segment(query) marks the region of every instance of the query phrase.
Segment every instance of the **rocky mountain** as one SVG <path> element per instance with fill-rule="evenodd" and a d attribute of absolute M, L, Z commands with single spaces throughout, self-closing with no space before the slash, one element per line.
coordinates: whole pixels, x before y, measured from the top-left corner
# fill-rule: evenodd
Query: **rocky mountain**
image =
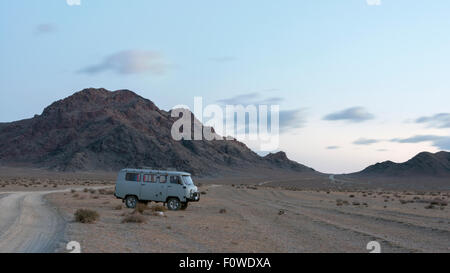
<path fill-rule="evenodd" d="M 289 159 L 288 158 L 285 152 L 280 152 L 276 153 L 270 153 L 263 158 L 273 166 L 275 166 L 279 168 L 284 168 L 291 169 L 299 171 L 307 172 L 308 171 L 315 171 L 314 169 L 307 167 Z"/>
<path fill-rule="evenodd" d="M 193 141 L 186 140 L 176 141 L 171 137 L 171 128 L 176 119 L 171 117 L 170 113 L 160 109 L 151 101 L 140 96 L 129 90 L 120 90 L 112 92 L 105 89 L 90 89 L 80 91 L 69 97 L 58 101 L 45 108 L 42 114 L 29 119 L 8 123 L 0 123 L 0 165 L 19 165 L 43 167 L 61 171 L 96 170 L 117 170 L 122 168 L 147 166 L 155 168 L 174 168 L 191 172 L 197 175 L 213 175 L 251 169 L 288 170 L 298 172 L 314 172 L 314 170 L 288 159 L 283 152 L 262 157 L 252 151 L 244 144 L 235 140 Z"/>
<path fill-rule="evenodd" d="M 404 163 L 395 163 L 391 161 L 382 162 L 368 167 L 355 175 L 364 176 L 396 177 L 434 177 L 439 178 L 444 177 L 448 177 L 450 182 L 450 153 L 442 151 L 434 154 L 433 153 L 425 152 L 421 153 Z"/>

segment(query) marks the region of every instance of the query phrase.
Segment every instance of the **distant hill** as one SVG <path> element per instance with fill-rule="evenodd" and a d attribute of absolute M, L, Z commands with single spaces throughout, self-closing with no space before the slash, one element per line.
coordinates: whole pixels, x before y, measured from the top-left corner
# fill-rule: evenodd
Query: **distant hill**
<path fill-rule="evenodd" d="M 356 175 L 367 176 L 396 177 L 414 177 L 418 176 L 435 177 L 448 177 L 450 181 L 450 153 L 442 151 L 434 154 L 427 152 L 421 153 L 404 163 L 395 163 L 391 161 L 387 161 L 370 166 L 360 172 L 354 174 Z"/>
<path fill-rule="evenodd" d="M 349 185 L 369 187 L 370 188 L 378 188 L 404 190 L 450 190 L 450 152 L 440 152 L 436 153 L 422 152 L 411 159 L 403 163 L 395 163 L 391 161 L 387 161 L 370 166 L 359 172 L 350 174 L 334 176 L 336 179 Z"/>
<path fill-rule="evenodd" d="M 45 108 L 42 114 L 29 119 L 8 123 L 0 123 L 0 165 L 22 165 L 47 168 L 60 171 L 117 170 L 122 168 L 148 166 L 156 168 L 173 168 L 191 172 L 197 175 L 218 175 L 223 173 L 244 172 L 248 170 L 274 170 L 300 172 L 314 172 L 314 170 L 288 159 L 285 153 L 271 154 L 265 157 L 261 157 L 239 141 L 205 141 L 176 141 L 171 138 L 171 128 L 175 120 L 170 113 L 160 109 L 151 101 L 140 96 L 129 90 L 120 90 L 112 92 L 105 89 L 90 89 L 80 91 L 69 97 L 58 101 Z"/>

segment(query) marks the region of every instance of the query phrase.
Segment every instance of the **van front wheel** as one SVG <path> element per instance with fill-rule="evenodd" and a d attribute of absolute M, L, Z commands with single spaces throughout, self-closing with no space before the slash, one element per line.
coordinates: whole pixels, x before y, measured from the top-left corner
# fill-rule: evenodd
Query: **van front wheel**
<path fill-rule="evenodd" d="M 167 206 L 169 210 L 175 211 L 180 209 L 182 205 L 181 204 L 181 203 L 178 198 L 169 198 L 167 202 Z"/>
<path fill-rule="evenodd" d="M 137 202 L 138 204 L 138 198 L 137 200 L 136 196 L 127 196 L 125 200 L 125 204 L 127 208 L 136 208 Z"/>

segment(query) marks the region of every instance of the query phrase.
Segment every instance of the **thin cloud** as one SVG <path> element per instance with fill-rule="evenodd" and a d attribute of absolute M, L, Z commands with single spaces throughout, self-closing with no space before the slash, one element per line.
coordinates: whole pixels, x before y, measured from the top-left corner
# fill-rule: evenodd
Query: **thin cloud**
<path fill-rule="evenodd" d="M 262 90 L 264 92 L 277 92 L 281 90 L 278 88 L 270 88 Z"/>
<path fill-rule="evenodd" d="M 306 121 L 304 111 L 303 109 L 296 109 L 292 110 L 288 110 L 280 111 L 279 114 L 279 120 L 280 130 L 284 132 L 292 129 L 296 129 L 301 128 L 305 125 Z"/>
<path fill-rule="evenodd" d="M 279 132 L 284 133 L 296 129 L 303 128 L 306 122 L 305 113 L 305 109 L 294 109 L 292 110 L 282 110 L 278 112 L 279 120 Z M 254 122 L 247 120 L 237 120 L 233 112 L 234 117 L 234 121 L 237 122 L 238 130 L 248 130 L 249 125 L 255 125 L 259 127 L 259 117 L 260 119 L 259 113 L 256 112 L 257 118 Z M 269 109 L 267 116 L 268 125 L 269 129 L 271 125 L 272 114 Z"/>
<path fill-rule="evenodd" d="M 112 71 L 118 74 L 125 75 L 146 73 L 157 74 L 164 74 L 168 67 L 163 57 L 159 53 L 151 51 L 130 50 L 126 51 L 123 51 L 107 56 L 104 60 L 97 64 L 85 67 L 78 72 L 81 73 L 92 75 L 108 71 Z"/>
<path fill-rule="evenodd" d="M 441 113 L 431 116 L 427 116 L 421 117 L 415 120 L 416 123 L 420 123 L 425 124 L 429 127 L 436 128 L 450 128 L 450 113 Z"/>
<path fill-rule="evenodd" d="M 403 143 L 416 143 L 431 142 L 432 145 L 442 150 L 450 150 L 450 136 L 425 135 L 417 135 L 412 137 L 406 138 L 396 138 L 391 140 L 392 142 Z"/>
<path fill-rule="evenodd" d="M 374 144 L 380 142 L 380 140 L 375 139 L 371 139 L 361 138 L 353 142 L 353 144 L 358 145 L 369 145 Z"/>
<path fill-rule="evenodd" d="M 222 105 L 230 105 L 235 106 L 240 105 L 245 106 L 254 105 L 257 107 L 260 105 L 279 105 L 284 99 L 280 97 L 272 97 L 266 98 L 262 97 L 260 93 L 256 92 L 248 93 L 225 99 L 215 101 Z M 280 132 L 285 132 L 294 129 L 301 128 L 305 125 L 306 121 L 305 116 L 305 109 L 297 108 L 299 109 L 285 110 L 279 110 L 279 126 Z M 270 111 L 267 119 L 271 118 Z"/>
<path fill-rule="evenodd" d="M 372 6 L 380 6 L 382 5 L 382 1 L 380 0 L 366 0 L 367 5 Z"/>
<path fill-rule="evenodd" d="M 374 117 L 375 116 L 368 112 L 365 108 L 361 107 L 353 107 L 341 111 L 332 113 L 327 115 L 323 118 L 324 120 L 333 121 L 339 121 L 344 120 L 342 121 L 357 122 L 362 122 L 373 119 Z"/>
<path fill-rule="evenodd" d="M 53 24 L 47 23 L 49 24 L 41 24 L 36 26 L 35 31 L 36 34 L 40 35 L 52 33 L 57 31 L 57 27 Z"/>
<path fill-rule="evenodd" d="M 217 100 L 218 103 L 228 105 L 277 105 L 281 103 L 284 99 L 280 97 L 276 97 L 262 98 L 260 94 L 256 92 L 252 92 L 254 93 L 249 93 L 236 96 L 231 98 L 225 99 Z"/>
<path fill-rule="evenodd" d="M 326 148 L 326 149 L 331 150 L 335 150 L 340 148 L 340 146 L 329 146 L 327 147 Z"/>
<path fill-rule="evenodd" d="M 417 135 L 412 137 L 406 138 L 396 138 L 391 140 L 392 142 L 405 143 L 418 143 L 437 140 L 442 137 L 438 136 L 432 135 Z"/>
<path fill-rule="evenodd" d="M 67 5 L 72 6 L 80 6 L 81 4 L 81 0 L 66 0 Z"/>
<path fill-rule="evenodd" d="M 223 63 L 232 62 L 236 60 L 236 58 L 231 56 L 223 56 L 219 57 L 216 57 L 210 58 L 211 61 L 219 63 Z"/>

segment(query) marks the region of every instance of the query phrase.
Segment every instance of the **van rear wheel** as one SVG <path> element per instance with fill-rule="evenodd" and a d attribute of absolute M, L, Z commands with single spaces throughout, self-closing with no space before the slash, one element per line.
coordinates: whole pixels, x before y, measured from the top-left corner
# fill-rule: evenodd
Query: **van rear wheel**
<path fill-rule="evenodd" d="M 178 198 L 169 198 L 167 202 L 167 205 L 168 209 L 174 211 L 179 210 L 182 206 L 182 205 Z"/>
<path fill-rule="evenodd" d="M 134 208 L 132 209 L 136 208 L 136 206 L 138 202 L 138 200 L 136 196 L 127 196 L 125 200 L 125 204 L 127 208 Z"/>

